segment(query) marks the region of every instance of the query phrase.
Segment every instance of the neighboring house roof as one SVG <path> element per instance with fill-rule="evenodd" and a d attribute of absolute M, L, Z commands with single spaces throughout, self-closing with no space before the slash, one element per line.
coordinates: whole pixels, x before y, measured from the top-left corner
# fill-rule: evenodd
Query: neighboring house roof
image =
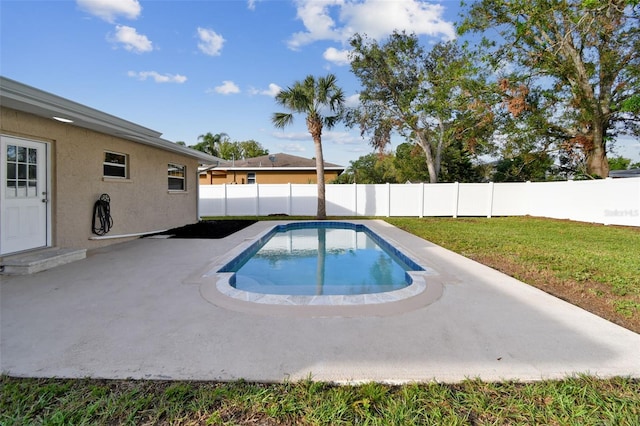
<path fill-rule="evenodd" d="M 50 119 L 56 117 L 69 120 L 71 125 L 92 130 L 109 135 L 173 152 L 197 159 L 204 163 L 215 163 L 221 159 L 172 142 L 161 138 L 162 133 L 156 131 L 58 96 L 32 87 L 4 77 L 0 77 L 0 105 L 16 110 Z"/>
<path fill-rule="evenodd" d="M 283 153 L 277 153 L 256 157 L 233 161 L 223 160 L 214 168 L 220 170 L 259 170 L 259 169 L 279 171 L 307 170 L 316 170 L 316 163 L 315 159 L 310 159 Z M 345 167 L 330 163 L 325 162 L 325 170 L 336 171 L 342 172 Z"/>
<path fill-rule="evenodd" d="M 621 178 L 640 177 L 640 167 L 635 169 L 622 170 L 618 170 L 610 171 L 609 173 L 609 177 L 614 178 Z"/>

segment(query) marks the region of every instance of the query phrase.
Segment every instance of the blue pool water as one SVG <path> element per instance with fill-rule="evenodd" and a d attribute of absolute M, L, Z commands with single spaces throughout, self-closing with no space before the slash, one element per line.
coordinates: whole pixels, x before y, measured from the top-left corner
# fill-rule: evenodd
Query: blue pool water
<path fill-rule="evenodd" d="M 423 271 L 421 267 L 363 225 L 340 222 L 301 222 L 277 226 L 217 272 L 235 272 L 229 283 L 237 289 L 262 294 L 295 295 L 348 295 L 378 293 L 401 289 L 412 283 L 407 271 Z"/>

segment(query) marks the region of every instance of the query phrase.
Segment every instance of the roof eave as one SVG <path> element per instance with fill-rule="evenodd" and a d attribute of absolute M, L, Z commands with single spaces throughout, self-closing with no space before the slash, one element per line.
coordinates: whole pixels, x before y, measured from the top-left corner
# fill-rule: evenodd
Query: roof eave
<path fill-rule="evenodd" d="M 81 104 L 18 82 L 4 77 L 0 77 L 0 105 L 23 112 L 49 119 L 59 117 L 72 120 L 69 125 L 87 129 L 151 146 L 197 159 L 202 163 L 214 163 L 222 160 L 216 157 L 182 146 L 161 138 L 162 133 Z"/>

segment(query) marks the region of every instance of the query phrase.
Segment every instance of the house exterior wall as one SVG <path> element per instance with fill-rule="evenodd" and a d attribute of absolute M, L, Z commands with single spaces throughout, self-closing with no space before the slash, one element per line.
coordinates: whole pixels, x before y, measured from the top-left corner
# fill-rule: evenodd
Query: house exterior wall
<path fill-rule="evenodd" d="M 49 143 L 51 164 L 49 197 L 51 205 L 52 245 L 64 248 L 93 248 L 120 242 L 124 239 L 89 240 L 94 236 L 92 229 L 93 205 L 102 193 L 107 193 L 111 200 L 110 208 L 114 224 L 107 236 L 147 232 L 180 226 L 197 221 L 197 203 L 198 199 L 197 176 L 198 160 L 175 153 L 48 119 L 6 108 L 0 108 L 0 130 L 2 134 Z M 103 163 L 105 150 L 128 155 L 128 179 L 103 178 Z M 167 166 L 170 162 L 186 166 L 186 192 L 168 192 Z"/>
<path fill-rule="evenodd" d="M 308 171 L 298 171 L 294 170 L 288 171 L 271 171 L 267 169 L 255 169 L 256 182 L 260 184 L 281 184 L 285 183 L 300 184 L 316 184 L 316 170 Z M 204 185 L 219 184 L 232 184 L 234 183 L 241 184 L 249 182 L 247 176 L 251 171 L 234 171 L 230 170 L 223 174 L 213 174 L 209 170 L 206 175 L 200 175 L 200 184 Z M 325 182 L 330 183 L 338 177 L 338 171 L 333 171 L 325 170 Z M 221 173 L 220 169 L 215 173 Z"/>

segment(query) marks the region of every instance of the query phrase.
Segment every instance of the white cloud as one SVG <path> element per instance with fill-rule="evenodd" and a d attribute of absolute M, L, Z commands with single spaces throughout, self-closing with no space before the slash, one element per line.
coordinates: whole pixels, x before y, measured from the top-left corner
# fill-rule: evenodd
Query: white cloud
<path fill-rule="evenodd" d="M 145 80 L 149 78 L 153 79 L 157 83 L 176 83 L 183 84 L 187 79 L 187 77 L 182 75 L 177 74 L 173 75 L 169 74 L 165 74 L 163 75 L 155 71 L 140 71 L 142 72 L 129 71 L 128 76 L 141 80 Z"/>
<path fill-rule="evenodd" d="M 140 15 L 142 8 L 137 0 L 77 0 L 77 4 L 81 9 L 106 21 L 112 23 L 114 22 L 116 17 L 121 16 L 130 19 L 136 19 Z"/>
<path fill-rule="evenodd" d="M 326 49 L 323 55 L 323 58 L 328 61 L 340 66 L 350 64 L 349 56 L 350 52 L 349 50 L 339 50 L 333 47 L 329 47 L 331 48 Z"/>
<path fill-rule="evenodd" d="M 516 65 L 512 62 L 505 59 L 503 59 L 499 62 L 498 66 L 493 73 L 493 74 L 496 78 L 500 78 L 510 74 L 515 71 L 516 67 Z"/>
<path fill-rule="evenodd" d="M 282 131 L 280 132 L 272 132 L 272 136 L 278 139 L 284 140 L 305 141 L 312 141 L 311 135 L 307 132 L 286 132 Z"/>
<path fill-rule="evenodd" d="M 359 94 L 355 94 L 345 98 L 345 107 L 355 107 L 359 106 L 360 102 Z"/>
<path fill-rule="evenodd" d="M 247 3 L 247 8 L 250 10 L 255 10 L 256 4 L 256 3 L 261 0 L 248 0 Z"/>
<path fill-rule="evenodd" d="M 298 152 L 296 153 L 305 152 L 306 148 L 300 144 L 295 143 L 291 143 L 289 144 L 277 144 L 278 148 L 284 152 Z"/>
<path fill-rule="evenodd" d="M 439 4 L 432 4 L 417 0 L 399 0 L 391 1 L 367 0 L 363 2 L 348 2 L 342 9 L 340 17 L 358 32 L 363 33 L 377 39 L 390 34 L 397 29 L 420 35 L 427 35 L 450 40 L 455 39 L 455 30 L 452 22 L 448 22 L 443 19 L 444 7 Z"/>
<path fill-rule="evenodd" d="M 283 89 L 275 83 L 271 83 L 268 85 L 268 89 L 262 90 L 257 89 L 252 87 L 249 91 L 251 95 L 263 95 L 273 97 L 274 97 Z"/>
<path fill-rule="evenodd" d="M 294 33 L 288 41 L 288 46 L 294 50 L 318 40 L 330 40 L 344 43 L 355 33 L 366 34 L 375 39 L 381 39 L 391 34 L 394 30 L 405 31 L 419 35 L 427 35 L 444 39 L 450 40 L 455 38 L 455 30 L 452 22 L 443 19 L 444 7 L 440 5 L 432 4 L 419 0 L 329 0 L 320 2 L 316 0 L 297 0 L 297 18 L 301 20 L 305 27 L 305 31 Z"/>
<path fill-rule="evenodd" d="M 220 55 L 225 39 L 214 31 L 210 29 L 208 29 L 197 27 L 198 35 L 199 40 L 200 38 L 200 43 L 198 43 L 198 47 L 201 51 L 207 55 L 214 56 Z"/>
<path fill-rule="evenodd" d="M 232 81 L 227 80 L 222 82 L 224 83 L 220 86 L 216 86 L 213 90 L 214 92 L 225 95 L 239 93 L 240 91 L 239 87 Z M 211 90 L 207 91 L 211 93 Z"/>
<path fill-rule="evenodd" d="M 348 145 L 361 144 L 363 141 L 361 137 L 351 132 L 341 131 L 343 132 L 335 131 L 327 131 L 323 132 L 322 139 L 323 144 L 330 143 L 341 145 Z"/>
<path fill-rule="evenodd" d="M 109 36 L 108 39 L 113 42 L 122 44 L 126 50 L 138 53 L 148 52 L 153 50 L 152 42 L 144 35 L 138 34 L 135 28 L 122 25 L 116 25 L 116 32 L 114 36 Z"/>
<path fill-rule="evenodd" d="M 288 43 L 289 47 L 294 50 L 298 49 L 302 46 L 318 40 L 329 40 L 340 41 L 344 38 L 335 27 L 335 22 L 331 15 L 331 7 L 342 5 L 342 0 L 329 0 L 320 2 L 316 0 L 297 0 L 297 18 L 301 20 L 307 31 L 294 33 Z"/>

